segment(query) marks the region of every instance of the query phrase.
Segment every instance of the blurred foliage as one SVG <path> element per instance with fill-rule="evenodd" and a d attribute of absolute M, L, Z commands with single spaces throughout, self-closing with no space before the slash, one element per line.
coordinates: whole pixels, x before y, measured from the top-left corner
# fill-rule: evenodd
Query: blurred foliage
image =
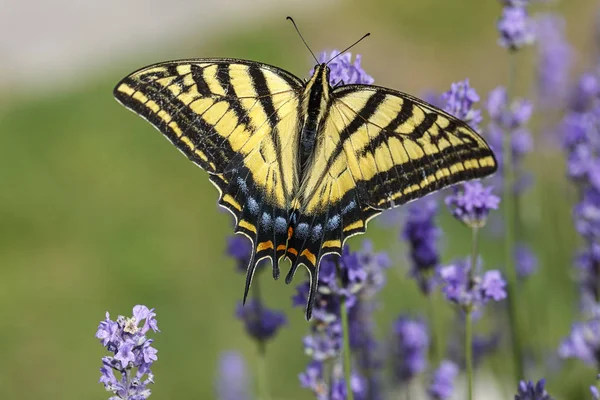
<path fill-rule="evenodd" d="M 233 30 L 198 46 L 191 41 L 173 49 L 157 49 L 153 59 L 127 60 L 102 76 L 89 76 L 89 84 L 56 97 L 46 94 L 38 99 L 4 99 L 0 117 L 2 131 L 0 150 L 0 224 L 0 305 L 0 393 L 2 398 L 38 399 L 103 399 L 108 397 L 98 382 L 102 349 L 93 335 L 105 312 L 127 315 L 135 303 L 155 307 L 162 332 L 155 337 L 160 359 L 155 365 L 154 398 L 212 398 L 214 373 L 220 351 L 240 348 L 253 366 L 257 350 L 233 316 L 235 304 L 241 297 L 244 277 L 234 272 L 233 262 L 224 255 L 225 239 L 231 231 L 231 217 L 216 208 L 217 193 L 202 171 L 186 160 L 146 123 L 123 109 L 112 98 L 113 84 L 133 68 L 170 57 L 213 56 L 248 58 L 276 64 L 304 77 L 313 63 L 283 15 L 272 15 L 245 31 Z M 344 47 L 367 30 L 375 34 L 352 51 L 364 54 L 364 67 L 379 83 L 417 94 L 432 89 L 443 91 L 452 81 L 468 77 L 484 98 L 487 90 L 504 82 L 507 68 L 505 52 L 497 47 L 494 24 L 501 7 L 496 2 L 427 0 L 404 2 L 385 0 L 371 6 L 355 0 L 296 18 L 313 50 Z M 571 259 L 577 245 L 570 217 L 569 186 L 564 182 L 561 156 L 544 144 L 528 161 L 537 183 L 523 202 L 522 236 L 533 244 L 540 258 L 540 272 L 521 288 L 523 335 L 531 351 L 531 380 L 547 375 L 550 389 L 557 398 L 587 398 L 587 386 L 593 382 L 595 373 L 576 362 L 566 363 L 560 374 L 548 364 L 550 355 L 576 315 L 576 297 Z M 290 309 L 294 288 L 261 276 L 268 304 L 287 310 L 291 323 L 268 348 L 270 384 L 275 399 L 298 399 L 310 396 L 298 388 L 297 375 L 306 364 L 300 340 L 307 328 L 302 309 Z M 367 237 L 375 241 L 377 248 L 390 251 L 397 267 L 391 271 L 377 316 L 381 338 L 388 334 L 390 323 L 401 312 L 426 312 L 426 303 L 406 274 L 404 247 L 398 240 L 398 228 L 384 229 L 373 223 Z M 569 36 L 581 53 L 587 52 L 593 32 L 594 1 L 582 1 L 543 6 L 564 12 L 569 22 Z M 468 232 L 443 212 L 445 261 L 468 254 Z M 490 234 L 483 240 L 482 251 L 486 266 L 495 267 L 502 263 L 501 239 Z M 482 367 L 509 378 L 509 351 L 502 351 Z M 439 319 L 437 327 L 452 326 L 453 311 L 438 295 L 434 300 Z M 533 81 L 530 69 L 520 69 L 520 94 L 528 95 Z M 531 49 L 519 58 L 523 65 L 531 65 Z M 485 331 L 499 328 L 484 321 L 476 328 Z M 350 246 L 358 246 L 365 236 L 350 240 Z"/>

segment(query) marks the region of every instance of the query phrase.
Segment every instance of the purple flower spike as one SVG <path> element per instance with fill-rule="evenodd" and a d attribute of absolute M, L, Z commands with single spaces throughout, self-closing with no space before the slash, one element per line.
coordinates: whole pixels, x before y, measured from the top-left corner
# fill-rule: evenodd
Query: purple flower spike
<path fill-rule="evenodd" d="M 518 392 L 515 396 L 515 400 L 552 400 L 544 388 L 546 380 L 542 379 L 535 384 L 531 381 L 526 382 L 522 381 L 519 383 Z"/>
<path fill-rule="evenodd" d="M 251 299 L 244 306 L 239 302 L 236 312 L 236 316 L 244 322 L 247 333 L 253 338 L 259 341 L 264 341 L 273 337 L 281 327 L 287 324 L 287 319 L 283 312 L 272 310 L 264 306 L 259 300 Z"/>
<path fill-rule="evenodd" d="M 242 355 L 234 351 L 229 351 L 222 354 L 219 361 L 218 375 L 216 385 L 217 396 L 219 400 L 249 400 L 249 379 L 247 365 Z"/>
<path fill-rule="evenodd" d="M 473 310 L 490 301 L 498 301 L 503 300 L 507 296 L 505 288 L 506 284 L 499 271 L 495 270 L 486 271 L 482 277 L 473 274 L 473 281 L 469 282 L 469 274 L 470 266 L 466 261 L 462 260 L 440 269 L 439 275 L 442 286 L 442 291 L 445 295 L 448 301 L 452 302 L 460 306 L 466 310 Z"/>
<path fill-rule="evenodd" d="M 407 382 L 424 371 L 427 366 L 426 356 L 429 345 L 429 333 L 426 325 L 421 319 L 411 319 L 405 316 L 400 316 L 396 321 L 394 325 L 394 340 L 393 338 L 394 349 L 393 360 L 395 376 L 400 383 Z"/>
<path fill-rule="evenodd" d="M 227 248 L 226 253 L 231 257 L 237 262 L 237 270 L 244 273 L 246 272 L 252 253 L 252 243 L 245 237 L 241 235 L 236 235 L 229 236 L 227 243 Z"/>
<path fill-rule="evenodd" d="M 565 35 L 565 19 L 561 15 L 550 13 L 546 13 L 537 16 L 535 20 L 536 35 L 538 43 L 537 82 L 538 99 L 541 105 L 546 108 L 556 108 L 562 106 L 566 99 L 569 80 L 569 75 L 573 62 L 573 49 L 567 41 Z"/>
<path fill-rule="evenodd" d="M 596 366 L 600 361 L 600 322 L 597 318 L 586 322 L 578 323 L 573 324 L 570 336 L 563 340 L 559 348 L 558 353 L 561 358 L 576 358 L 591 366 Z"/>
<path fill-rule="evenodd" d="M 333 86 L 337 85 L 343 82 L 345 84 L 372 84 L 375 80 L 365 72 L 361 65 L 361 55 L 356 55 L 354 63 L 352 63 L 352 54 L 348 52 L 338 56 L 339 51 L 334 49 L 331 53 L 323 52 L 319 55 L 319 63 L 325 63 L 334 57 L 337 57 L 332 62 L 328 64 L 330 71 L 330 84 Z M 314 69 L 310 71 L 310 75 L 313 75 Z"/>
<path fill-rule="evenodd" d="M 497 28 L 500 35 L 498 42 L 501 46 L 512 50 L 516 50 L 526 45 L 534 43 L 535 39 L 535 27 L 525 8 L 520 6 L 505 6 L 502 15 L 497 24 Z"/>
<path fill-rule="evenodd" d="M 452 396 L 454 389 L 454 381 L 458 375 L 459 369 L 456 364 L 448 360 L 443 360 L 438 368 L 434 373 L 433 379 L 429 388 L 428 389 L 428 393 L 431 399 L 436 400 L 444 400 L 448 399 Z"/>
<path fill-rule="evenodd" d="M 478 102 L 480 98 L 475 89 L 470 86 L 468 78 L 463 81 L 456 82 L 451 84 L 451 89 L 443 94 L 442 95 L 442 99 L 445 103 L 444 110 L 469 124 L 474 130 L 479 130 L 479 125 L 482 120 L 481 111 L 473 108 L 474 103 Z"/>
<path fill-rule="evenodd" d="M 538 263 L 537 259 L 534 253 L 525 245 L 521 244 L 516 246 L 515 251 L 515 265 L 519 278 L 524 279 L 530 276 L 536 271 Z"/>
<path fill-rule="evenodd" d="M 150 396 L 151 392 L 146 386 L 154 382 L 150 367 L 157 358 L 157 350 L 152 347 L 153 340 L 146 338 L 145 334 L 151 329 L 155 332 L 159 332 L 156 320 L 154 310 L 142 305 L 138 305 L 133 308 L 133 317 L 129 318 L 120 315 L 116 321 L 112 321 L 107 311 L 105 320 L 100 323 L 96 336 L 112 355 L 103 357 L 102 362 L 100 383 L 104 384 L 106 390 L 115 394 L 111 399 L 121 399 L 144 400 Z"/>
<path fill-rule="evenodd" d="M 408 209 L 408 213 L 402 234 L 402 238 L 408 242 L 410 249 L 410 258 L 411 268 L 410 275 L 415 278 L 422 292 L 427 295 L 431 292 L 435 285 L 434 279 L 439 262 L 439 252 L 437 246 L 437 242 L 441 234 L 441 229 L 435 224 L 435 220 L 438 210 L 437 201 L 429 198 L 425 198 L 412 204 Z"/>
<path fill-rule="evenodd" d="M 454 189 L 454 194 L 446 197 L 445 202 L 455 217 L 470 227 L 476 228 L 480 228 L 484 226 L 489 212 L 493 209 L 498 209 L 500 198 L 492 194 L 493 186 L 485 187 L 478 181 L 473 182 L 467 182 L 462 185 L 462 191 L 456 187 Z"/>
<path fill-rule="evenodd" d="M 578 82 L 570 97 L 570 106 L 574 111 L 581 112 L 587 111 L 590 108 L 593 101 L 600 93 L 600 83 L 596 74 L 592 73 L 583 73 Z"/>

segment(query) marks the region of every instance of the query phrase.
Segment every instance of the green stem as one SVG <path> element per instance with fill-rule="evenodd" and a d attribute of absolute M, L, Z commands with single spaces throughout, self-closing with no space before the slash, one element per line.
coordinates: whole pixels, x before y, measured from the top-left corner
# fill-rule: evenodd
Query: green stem
<path fill-rule="evenodd" d="M 270 398 L 268 386 L 267 374 L 266 365 L 266 347 L 264 341 L 259 341 L 259 352 L 257 366 L 257 373 L 258 387 L 259 399 L 264 400 L 269 400 Z"/>
<path fill-rule="evenodd" d="M 266 342 L 259 339 L 257 343 L 258 347 L 257 373 L 258 395 L 259 399 L 264 400 L 270 400 L 267 375 L 266 362 Z M 260 283 L 260 275 L 257 275 L 253 281 L 252 289 L 254 299 L 256 300 L 258 319 L 261 319 L 262 309 L 262 301 L 259 281 Z"/>
<path fill-rule="evenodd" d="M 466 370 L 467 376 L 468 396 L 468 400 L 473 400 L 473 371 L 472 348 L 472 311 L 467 309 L 465 319 L 465 350 Z"/>
<path fill-rule="evenodd" d="M 343 367 L 347 393 L 347 400 L 354 400 L 351 384 L 351 358 L 349 334 L 348 312 L 346 304 L 347 300 L 345 296 L 342 296 L 341 301 L 340 310 L 343 333 L 343 347 L 342 351 L 343 355 Z M 339 261 L 337 257 L 336 263 L 338 278 L 341 273 L 341 269 Z"/>
<path fill-rule="evenodd" d="M 438 328 L 438 322 L 436 316 L 436 308 L 434 303 L 433 298 L 434 293 L 430 293 L 427 297 L 427 311 L 429 318 L 431 326 L 431 338 L 432 336 L 430 351 L 430 360 L 433 365 L 437 365 L 441 361 L 442 357 L 443 350 L 442 337 Z"/>
<path fill-rule="evenodd" d="M 522 355 L 522 350 L 519 333 L 519 324 L 517 293 L 517 276 L 514 261 L 515 221 L 515 217 L 514 198 L 513 194 L 514 188 L 514 176 L 511 141 L 512 137 L 510 130 L 507 130 L 504 136 L 503 145 L 504 205 L 505 239 L 505 270 L 508 282 L 508 314 L 512 349 L 514 365 L 514 374 L 515 382 L 518 382 L 524 375 Z M 510 59 L 510 70 L 508 82 L 507 97 L 510 99 L 513 94 L 514 90 L 516 70 L 516 53 L 512 51 L 509 55 Z"/>
<path fill-rule="evenodd" d="M 467 378 L 468 394 L 468 400 L 473 400 L 473 363 L 472 348 L 473 346 L 472 307 L 468 307 L 465 311 L 465 358 Z M 477 264 L 478 248 L 478 236 L 479 228 L 473 225 L 472 230 L 472 244 L 470 262 L 470 267 L 468 275 L 468 282 L 469 290 L 471 290 L 475 283 L 475 272 Z"/>

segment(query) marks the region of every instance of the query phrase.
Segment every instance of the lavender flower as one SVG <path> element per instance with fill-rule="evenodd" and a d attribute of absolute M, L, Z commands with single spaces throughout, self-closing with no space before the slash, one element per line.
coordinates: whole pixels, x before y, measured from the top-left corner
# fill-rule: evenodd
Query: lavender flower
<path fill-rule="evenodd" d="M 133 309 L 133 315 L 130 319 L 119 315 L 116 321 L 112 321 L 107 311 L 105 321 L 101 322 L 95 335 L 107 350 L 113 353 L 113 356 L 106 356 L 102 358 L 102 362 L 100 383 L 104 384 L 106 390 L 115 394 L 111 399 L 121 399 L 144 400 L 150 396 L 151 392 L 147 385 L 154 383 L 150 367 L 157 358 L 157 350 L 152 347 L 153 339 L 146 338 L 146 333 L 150 330 L 155 332 L 159 331 L 155 317 L 154 309 L 150 309 L 142 305 L 136 305 Z M 119 377 L 115 376 L 115 371 L 119 373 Z M 138 324 L 144 322 L 141 328 Z"/>
<path fill-rule="evenodd" d="M 591 307 L 584 307 L 584 309 L 597 307 L 592 303 L 596 303 L 596 299 L 600 298 L 600 294 L 596 283 L 600 280 L 600 244 L 596 243 L 591 243 L 587 248 L 579 252 L 576 262 L 579 272 L 579 279 L 582 291 L 583 300 L 586 301 L 590 299 Z"/>
<path fill-rule="evenodd" d="M 498 197 L 492 194 L 493 187 L 485 187 L 477 180 L 472 182 L 467 182 L 462 185 L 462 191 L 454 186 L 454 194 L 446 197 L 445 202 L 451 211 L 454 217 L 466 224 L 468 226 L 474 228 L 480 228 L 484 226 L 489 212 L 493 209 L 497 209 L 500 201 Z"/>
<path fill-rule="evenodd" d="M 590 391 L 592 395 L 593 400 L 600 400 L 600 393 L 597 387 L 595 386 L 590 386 Z"/>
<path fill-rule="evenodd" d="M 424 321 L 417 319 L 412 319 L 405 316 L 400 316 L 395 322 L 393 330 L 393 357 L 394 373 L 399 383 L 407 382 L 424 371 L 427 365 L 427 360 L 426 358 L 429 345 L 429 331 Z"/>
<path fill-rule="evenodd" d="M 472 310 L 490 301 L 498 301 L 503 300 L 507 296 L 505 288 L 506 282 L 502 277 L 500 271 L 496 270 L 491 270 L 487 271 L 481 276 L 473 275 L 472 282 L 469 273 L 470 267 L 466 261 L 459 261 L 451 265 L 441 268 L 439 273 L 442 286 L 442 290 L 448 301 L 452 302 L 460 306 L 465 310 Z"/>
<path fill-rule="evenodd" d="M 518 392 L 515 396 L 515 400 L 552 400 L 544 388 L 546 380 L 542 379 L 535 384 L 531 381 L 526 382 L 522 381 L 519 383 Z"/>
<path fill-rule="evenodd" d="M 526 8 L 522 6 L 509 5 L 504 7 L 502 15 L 497 24 L 497 29 L 500 36 L 498 42 L 501 46 L 514 51 L 526 45 L 532 44 L 535 40 L 535 27 L 527 12 Z"/>
<path fill-rule="evenodd" d="M 515 246 L 515 265 L 518 277 L 524 279 L 528 277 L 534 273 L 537 268 L 538 263 L 537 258 L 530 248 L 523 244 Z"/>
<path fill-rule="evenodd" d="M 347 386 L 339 364 L 334 365 L 331 382 L 329 385 L 325 380 L 323 372 L 323 363 L 316 361 L 312 361 L 307 367 L 305 371 L 298 376 L 302 387 L 311 390 L 317 400 L 343 400 L 347 399 Z M 351 376 L 351 387 L 355 400 L 367 400 L 367 393 L 364 378 L 354 373 Z"/>
<path fill-rule="evenodd" d="M 557 14 L 551 13 L 545 13 L 535 17 L 535 28 L 538 46 L 537 79 L 537 83 L 538 99 L 542 106 L 548 108 L 557 107 L 562 105 L 566 99 L 567 88 L 572 61 L 573 50 L 565 37 L 565 19 Z"/>
<path fill-rule="evenodd" d="M 236 312 L 236 316 L 244 322 L 247 333 L 253 338 L 259 341 L 264 341 L 273 337 L 281 327 L 287 324 L 287 319 L 283 312 L 278 311 L 267 308 L 257 299 L 251 299 L 244 306 L 239 302 Z"/>
<path fill-rule="evenodd" d="M 352 54 L 348 52 L 338 56 L 339 51 L 334 49 L 331 53 L 321 52 L 318 58 L 319 63 L 325 63 L 335 57 L 335 60 L 328 64 L 330 71 L 330 85 L 335 86 L 341 83 L 346 84 L 372 84 L 375 80 L 365 72 L 361 65 L 362 55 L 356 55 L 354 63 L 352 63 Z M 310 75 L 314 74 L 314 69 L 310 71 Z"/>
<path fill-rule="evenodd" d="M 218 371 L 219 371 L 216 387 L 217 396 L 219 400 L 249 400 L 250 396 L 248 395 L 249 385 L 248 368 L 242 355 L 235 351 L 223 352 L 220 358 Z"/>
<path fill-rule="evenodd" d="M 558 352 L 561 358 L 576 358 L 591 366 L 597 366 L 600 362 L 600 321 L 597 317 L 586 322 L 577 323 L 573 324 L 570 335 L 561 342 Z"/>
<path fill-rule="evenodd" d="M 480 98 L 474 88 L 470 87 L 469 80 L 467 79 L 457 82 L 451 84 L 451 89 L 443 94 L 442 95 L 442 99 L 445 103 L 444 110 L 469 124 L 474 130 L 479 130 L 479 125 L 482 120 L 481 111 L 473 108 L 474 103 L 478 102 Z"/>
<path fill-rule="evenodd" d="M 244 273 L 246 272 L 252 253 L 252 243 L 245 237 L 241 235 L 236 235 L 229 236 L 227 243 L 227 248 L 226 253 L 234 259 L 237 263 L 237 270 Z"/>
<path fill-rule="evenodd" d="M 426 198 L 414 203 L 408 207 L 408 213 L 402 234 L 402 238 L 408 242 L 410 249 L 410 255 L 411 269 L 410 274 L 417 282 L 422 292 L 427 295 L 432 291 L 435 283 L 433 279 L 435 275 L 439 262 L 439 252 L 437 248 L 437 241 L 441 234 L 441 230 L 436 225 L 434 219 L 437 214 L 438 207 L 436 201 L 430 198 Z"/>
<path fill-rule="evenodd" d="M 571 109 L 576 112 L 584 112 L 588 110 L 600 92 L 600 83 L 596 73 L 583 73 L 580 77 L 576 85 L 571 94 L 569 104 Z"/>
<path fill-rule="evenodd" d="M 459 371 L 458 366 L 454 363 L 448 360 L 443 360 L 438 368 L 435 372 L 431 383 L 428 389 L 428 393 L 431 399 L 436 400 L 443 400 L 448 399 L 452 396 L 454 389 L 454 381 L 458 375 Z"/>
<path fill-rule="evenodd" d="M 329 388 L 325 380 L 323 373 L 323 363 L 319 361 L 312 361 L 307 367 L 305 371 L 299 375 L 300 384 L 304 388 L 310 389 L 315 395 L 317 400 L 329 400 Z"/>
<path fill-rule="evenodd" d="M 529 175 L 523 170 L 522 166 L 524 157 L 533 150 L 533 140 L 530 131 L 525 127 L 533 112 L 533 106 L 530 101 L 523 99 L 517 99 L 509 104 L 505 87 L 497 87 L 489 93 L 486 106 L 488 113 L 491 118 L 491 122 L 487 130 L 487 135 L 492 149 L 496 155 L 498 161 L 500 173 L 496 175 L 498 180 L 502 178 L 503 162 L 503 143 L 505 135 L 509 134 L 511 137 L 511 146 L 513 166 L 517 173 L 517 177 L 514 188 L 515 193 L 521 193 L 529 185 L 531 180 Z M 500 187 L 503 185 L 497 184 L 496 186 Z"/>

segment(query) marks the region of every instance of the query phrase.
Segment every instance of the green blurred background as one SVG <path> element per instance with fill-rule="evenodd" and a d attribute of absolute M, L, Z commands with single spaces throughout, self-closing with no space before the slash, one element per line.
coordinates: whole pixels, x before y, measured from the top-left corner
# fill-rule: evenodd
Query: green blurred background
<path fill-rule="evenodd" d="M 159 352 L 153 398 L 214 398 L 214 380 L 220 352 L 230 349 L 240 349 L 253 369 L 257 350 L 233 316 L 236 302 L 241 298 L 244 277 L 234 272 L 234 262 L 224 255 L 226 237 L 231 233 L 230 216 L 216 210 L 217 193 L 203 172 L 183 157 L 148 124 L 118 105 L 111 96 L 115 82 L 136 68 L 161 60 L 194 57 L 226 57 L 247 58 L 275 64 L 304 78 L 314 63 L 285 16 L 293 15 L 314 51 L 344 47 L 368 31 L 373 35 L 352 51 L 363 54 L 363 66 L 379 84 L 419 95 L 429 90 L 445 91 L 451 82 L 467 78 L 483 97 L 492 88 L 507 81 L 507 53 L 496 44 L 495 22 L 501 10 L 497 0 L 342 1 L 234 1 L 222 6 L 215 1 L 137 2 L 79 3 L 63 1 L 54 9 L 46 3 L 24 5 L 12 0 L 4 7 L 4 42 L 12 45 L 0 85 L 0 374 L 0 399 L 104 399 L 110 397 L 97 382 L 103 349 L 93 335 L 105 313 L 129 315 L 135 303 L 155 307 L 162 332 L 154 337 Z M 536 184 L 523 201 L 522 237 L 532 244 L 540 258 L 540 270 L 520 291 L 522 334 L 531 351 L 530 380 L 548 375 L 550 390 L 560 399 L 588 398 L 587 387 L 594 382 L 595 372 L 575 362 L 566 363 L 558 374 L 546 362 L 577 316 L 572 260 L 578 242 L 570 218 L 570 192 L 560 155 L 542 145 L 541 126 L 556 115 L 539 117 L 532 124 L 538 145 L 527 163 L 536 176 Z M 294 287 L 264 276 L 261 283 L 270 306 L 286 309 L 290 323 L 268 347 L 268 371 L 274 399 L 306 399 L 312 396 L 298 387 L 297 375 L 307 363 L 300 342 L 308 327 L 301 309 L 290 309 Z M 426 312 L 426 302 L 408 277 L 403 245 L 397 240 L 399 227 L 385 228 L 373 223 L 367 235 L 379 249 L 391 250 L 394 263 L 377 317 L 381 337 L 388 335 L 391 322 L 401 311 Z M 534 6 L 535 11 L 549 10 L 563 13 L 568 20 L 567 33 L 576 50 L 578 71 L 587 66 L 594 57 L 596 1 L 576 0 Z M 451 220 L 444 209 L 441 220 L 447 233 L 443 241 L 444 261 L 467 254 L 469 231 Z M 482 365 L 478 376 L 495 374 L 499 386 L 510 385 L 509 347 Z M 521 96 L 533 93 L 535 47 L 519 54 L 518 88 Z M 502 262 L 500 239 L 488 235 L 481 246 L 488 267 L 496 267 Z M 453 310 L 437 296 L 438 326 L 451 323 Z M 476 329 L 489 332 L 495 326 L 484 321 Z M 9 31 L 11 26 L 30 33 L 26 37 Z M 80 47 L 59 46 L 76 39 Z M 365 236 L 349 241 L 357 248 Z M 163 14 L 168 21 L 152 28 Z M 95 23 L 73 25 L 78 18 Z M 46 39 L 61 31 L 55 43 Z M 511 390 L 501 393 L 504 398 L 513 398 Z"/>

